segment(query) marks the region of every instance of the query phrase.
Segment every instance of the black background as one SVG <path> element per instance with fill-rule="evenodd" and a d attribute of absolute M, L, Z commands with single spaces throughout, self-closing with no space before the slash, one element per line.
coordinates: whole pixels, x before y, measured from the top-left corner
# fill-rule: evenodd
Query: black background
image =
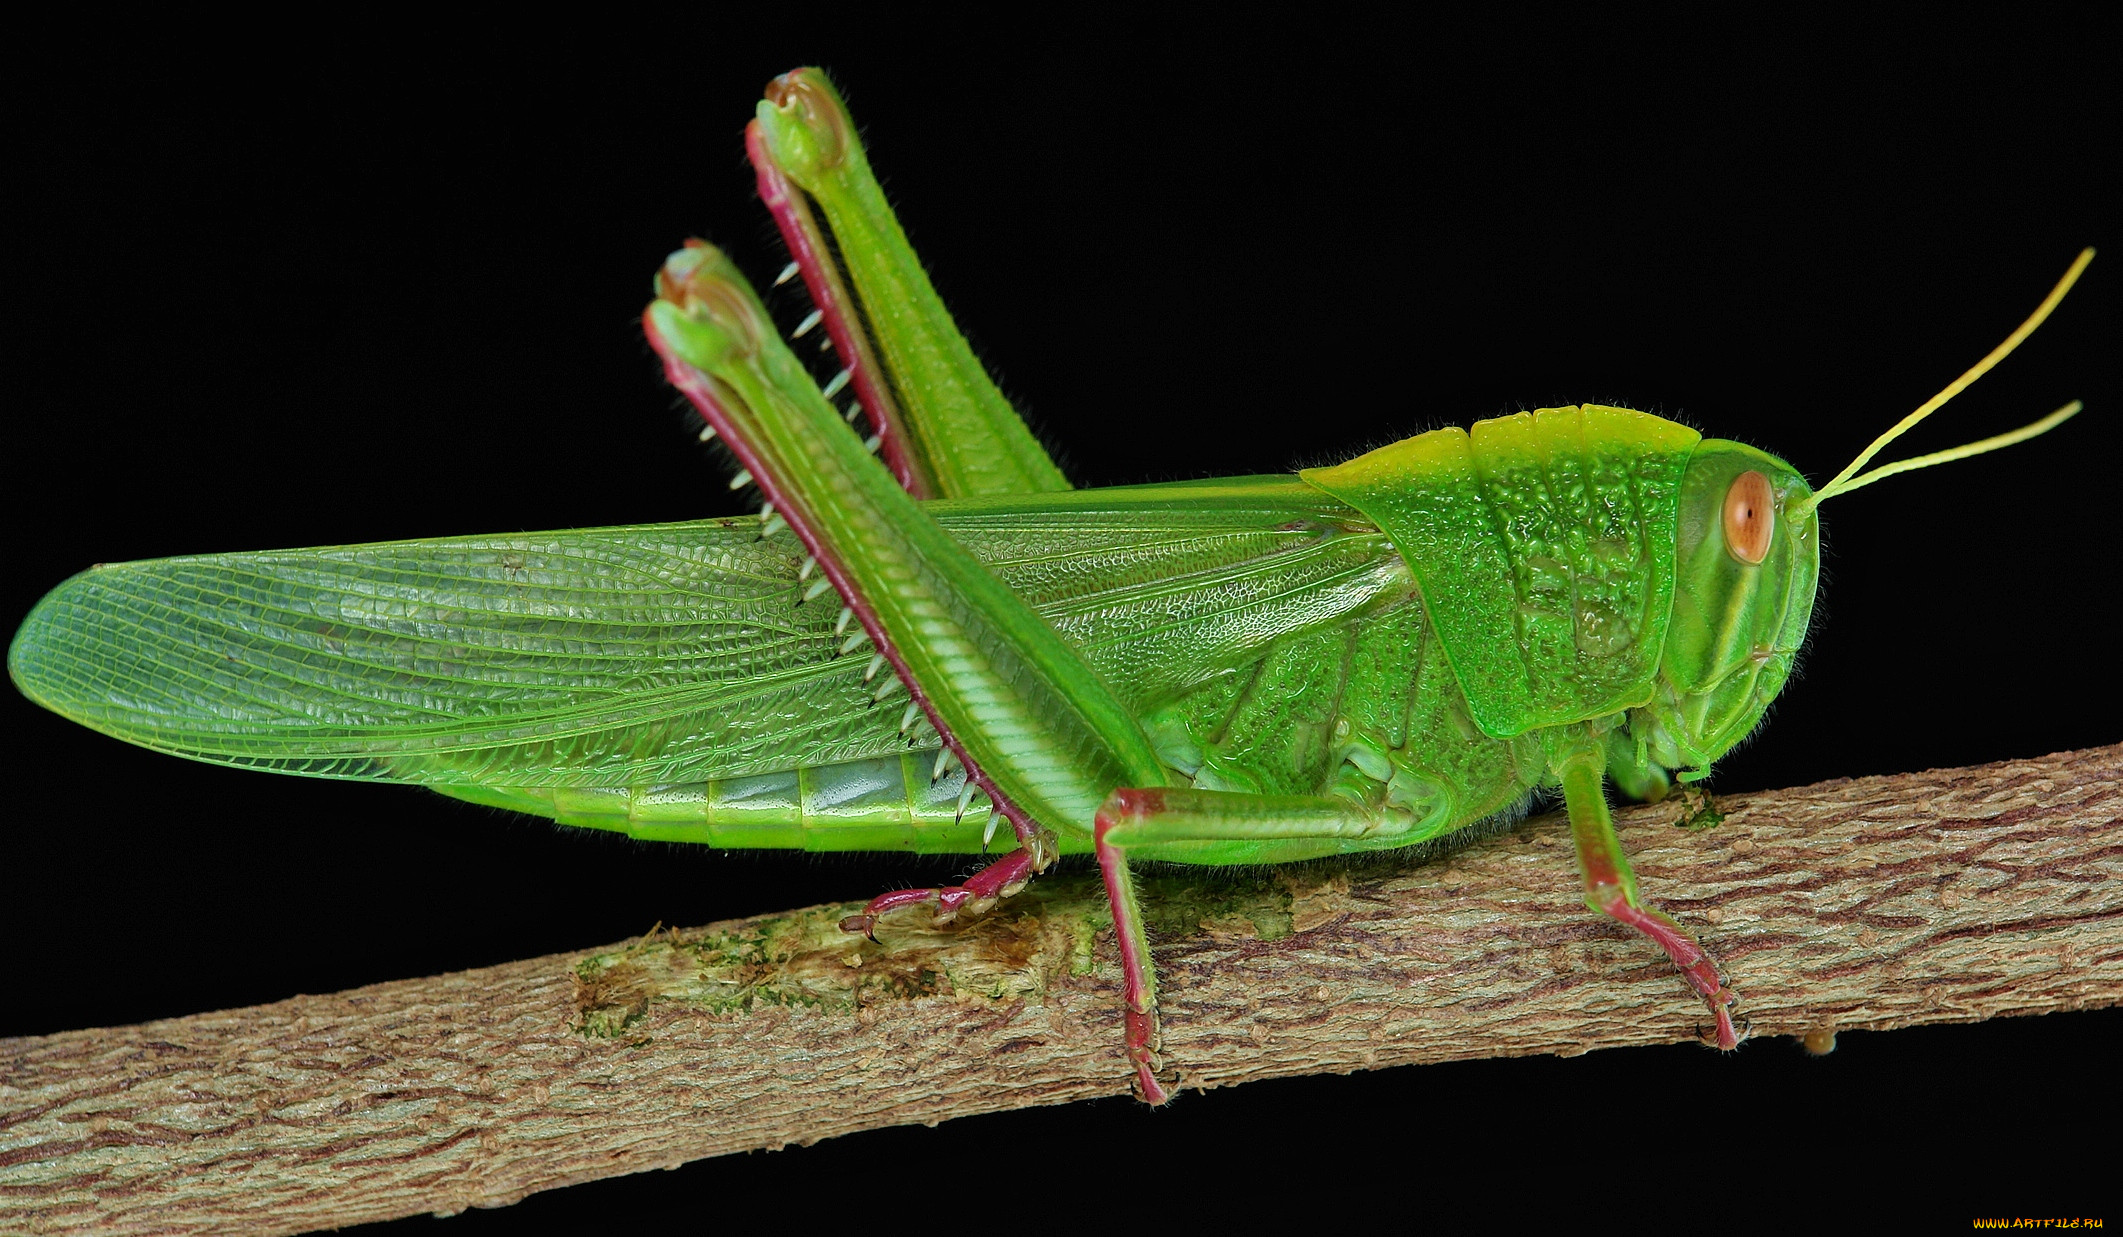
<path fill-rule="evenodd" d="M 2045 753 L 2116 741 L 2115 472 L 2123 450 L 2113 41 L 2106 30 L 1930 9 L 1904 27 L 1694 25 L 1681 15 L 1550 27 L 1529 11 L 1482 33 L 1360 18 L 985 27 L 976 19 L 699 14 L 622 36 L 575 34 L 543 43 L 358 29 L 256 55 L 202 50 L 215 40 L 25 40 L 12 48 L 5 293 L 6 623 L 87 563 L 194 552 L 675 519 L 740 510 L 661 382 L 636 325 L 660 257 L 690 233 L 715 239 L 763 282 L 784 260 L 742 158 L 741 127 L 770 75 L 807 62 L 836 72 L 910 234 L 964 328 L 1081 485 L 1287 470 L 1447 423 L 1581 400 L 1633 405 L 1778 452 L 1820 481 L 2014 327 L 2085 243 L 2110 247 L 2051 326 L 1892 454 L 1927 451 L 2018 425 L 2078 396 L 2090 410 L 2055 435 L 1986 459 L 1898 479 L 1826 506 L 1826 573 L 1812 649 L 1761 736 L 1721 766 L 1717 787 L 1741 790 Z M 454 1230 L 515 1231 L 597 1215 L 718 1217 L 766 1224 L 987 1226 L 975 1213 L 1080 1218 L 1101 1190 L 1149 1223 L 1284 1206 L 1327 1222 L 1381 1203 L 1411 1218 L 1468 1205 L 1490 1218 L 1581 1202 L 1611 1217 L 1670 1213 L 1714 1230 L 1771 1208 L 1823 1219 L 1845 1189 L 1885 1215 L 2099 1214 L 2112 1164 L 2094 1159 L 2119 1093 L 2115 1010 L 1845 1037 L 1823 1061 L 1767 1040 L 1726 1058 L 1688 1047 L 1406 1069 L 1190 1094 L 1155 1114 L 1124 1100 L 899 1129 L 585 1186 L 451 1221 Z M 631 843 L 455 804 L 416 790 L 250 775 L 151 755 L 75 728 L 7 694 L 9 809 L 0 843 L 1 1036 L 137 1021 L 504 961 L 950 876 L 902 857 L 729 854 Z"/>

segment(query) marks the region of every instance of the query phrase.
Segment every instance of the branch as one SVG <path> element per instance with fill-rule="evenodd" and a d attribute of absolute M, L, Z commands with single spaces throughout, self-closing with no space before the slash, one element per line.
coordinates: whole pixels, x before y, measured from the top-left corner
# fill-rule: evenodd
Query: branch
<path fill-rule="evenodd" d="M 616 947 L 127 1027 L 0 1041 L 0 1230 L 279 1233 L 512 1202 L 540 1189 L 861 1130 L 1117 1094 L 1127 1090 L 1110 920 L 1094 873 L 1074 870 L 1044 882 L 958 932 L 882 924 L 882 947 L 839 933 L 840 905 L 664 933 Z M 1689 812 L 1672 802 L 1624 812 L 1619 824 L 1647 895 L 1697 930 L 1726 965 L 1755 1035 L 1807 1035 L 2107 1006 L 2123 993 L 2123 745 L 2033 759 L 1720 798 L 1723 822 L 1702 833 L 1674 828 Z M 1218 876 L 1165 871 L 1145 882 L 1162 983 L 1165 1062 L 1192 1088 L 1277 1076 L 1690 1040 L 1702 1011 L 1661 953 L 1582 907 L 1566 830 L 1545 818 L 1428 865 L 1396 860 Z"/>

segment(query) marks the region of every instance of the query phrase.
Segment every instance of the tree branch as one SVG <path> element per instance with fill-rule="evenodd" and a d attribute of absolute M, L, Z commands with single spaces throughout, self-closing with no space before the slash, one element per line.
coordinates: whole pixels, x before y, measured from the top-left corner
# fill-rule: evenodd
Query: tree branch
<path fill-rule="evenodd" d="M 665 933 L 615 947 L 129 1027 L 0 1040 L 0 1225 L 54 1233 L 280 1233 L 516 1201 L 530 1192 L 732 1152 L 802 1143 L 869 1128 L 1117 1094 L 1127 1090 L 1109 917 L 1094 873 L 1050 877 L 979 922 L 948 932 L 886 922 L 881 947 L 838 932 L 839 905 Z M 1699 833 L 1675 828 L 1690 806 L 1670 803 L 1626 811 L 1619 822 L 1646 893 L 1698 933 L 1726 965 L 1755 1035 L 1809 1035 L 2110 1005 L 2123 990 L 2123 745 L 2034 759 L 1721 798 L 1722 823 Z M 1583 909 L 1566 831 L 1545 818 L 1428 865 L 1394 860 L 1238 876 L 1161 872 L 1145 889 L 1161 972 L 1165 1062 L 1191 1088 L 1303 1073 L 1690 1040 L 1703 1012 L 1661 953 Z"/>

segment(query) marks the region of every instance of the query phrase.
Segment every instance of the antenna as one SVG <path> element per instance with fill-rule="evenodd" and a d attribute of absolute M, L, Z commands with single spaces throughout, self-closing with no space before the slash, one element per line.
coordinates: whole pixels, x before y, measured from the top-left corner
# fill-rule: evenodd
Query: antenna
<path fill-rule="evenodd" d="M 1861 475 L 1853 475 L 1882 450 L 1992 369 L 2039 327 L 2064 298 L 2096 253 L 2088 246 L 2076 259 L 2044 300 L 2024 322 L 1984 358 L 1870 444 L 1864 451 L 1793 513 L 1797 517 L 1826 500 L 1889 476 L 1995 450 L 2043 434 L 2082 410 L 2083 402 L 2075 400 L 2031 425 L 1973 443 L 1886 465 Z"/>

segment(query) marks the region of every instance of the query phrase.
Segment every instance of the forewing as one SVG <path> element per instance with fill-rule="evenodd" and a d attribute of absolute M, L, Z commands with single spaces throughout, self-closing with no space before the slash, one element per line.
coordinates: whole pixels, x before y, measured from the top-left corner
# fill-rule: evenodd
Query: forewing
<path fill-rule="evenodd" d="M 727 520 L 192 557 L 99 566 L 64 583 L 31 611 L 9 654 L 10 670 L 25 694 L 71 719 L 122 739 L 191 758 L 319 776 L 483 786 L 643 786 L 784 771 L 904 751 L 901 708 L 875 706 L 863 677 L 868 649 L 842 656 L 830 598 L 799 605 L 801 549 L 786 533 L 760 541 L 756 519 Z M 1137 708 L 1149 708 L 1223 671 L 1248 664 L 1278 637 L 1334 621 L 1404 583 L 1397 556 L 1377 532 L 1346 527 L 1336 503 L 1289 479 L 1051 494 L 1031 504 L 945 503 L 941 523 L 1033 607 Z"/>
<path fill-rule="evenodd" d="M 206 760 L 323 776 L 443 783 L 617 785 L 665 781 L 693 765 L 785 767 L 790 749 L 829 750 L 867 719 L 846 707 L 856 690 L 819 646 L 831 640 L 832 607 L 790 605 L 798 551 L 789 537 L 761 541 L 750 519 L 180 558 L 96 567 L 63 584 L 33 610 L 10 652 L 10 670 L 26 694 L 77 722 L 141 745 Z"/>

